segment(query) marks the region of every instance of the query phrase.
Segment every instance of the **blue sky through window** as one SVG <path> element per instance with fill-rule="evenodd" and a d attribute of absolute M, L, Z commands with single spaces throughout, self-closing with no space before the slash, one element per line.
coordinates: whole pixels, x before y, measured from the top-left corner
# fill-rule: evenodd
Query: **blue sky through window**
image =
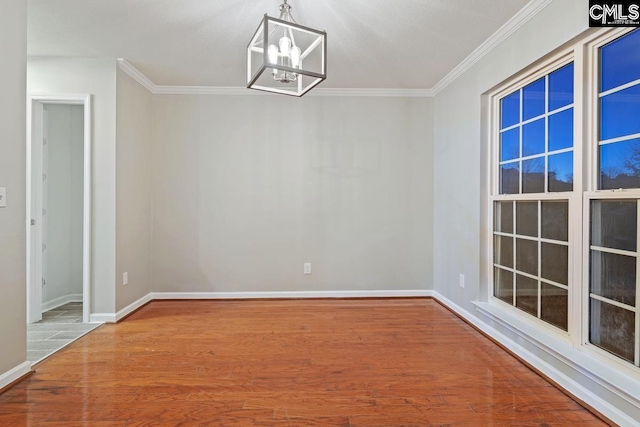
<path fill-rule="evenodd" d="M 500 104 L 500 164 L 500 194 L 536 193 L 568 191 L 573 190 L 573 139 L 574 65 L 570 63 L 502 98 Z M 566 150 L 562 153 L 555 153 L 560 150 Z"/>
<path fill-rule="evenodd" d="M 549 75 L 549 112 L 573 103 L 574 85 L 574 70 L 573 63 L 571 63 L 555 71 Z"/>
<path fill-rule="evenodd" d="M 601 52 L 601 93 L 627 83 L 640 79 L 640 30 L 636 30 L 602 47 Z"/>
<path fill-rule="evenodd" d="M 600 51 L 600 60 L 601 76 L 600 80 L 601 92 L 613 91 L 600 98 L 600 118 L 599 125 L 601 141 L 620 139 L 615 142 L 608 142 L 600 145 L 599 171 L 600 189 L 640 188 L 640 139 L 635 136 L 640 133 L 640 30 L 635 30 L 602 47 Z"/>

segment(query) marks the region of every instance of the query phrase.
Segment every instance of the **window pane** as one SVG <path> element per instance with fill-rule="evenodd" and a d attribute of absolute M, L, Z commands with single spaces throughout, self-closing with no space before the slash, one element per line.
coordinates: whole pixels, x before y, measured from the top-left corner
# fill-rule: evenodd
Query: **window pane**
<path fill-rule="evenodd" d="M 494 236 L 494 263 L 509 268 L 513 268 L 513 237 L 498 236 Z"/>
<path fill-rule="evenodd" d="M 640 139 L 635 139 L 615 143 L 600 145 L 600 189 L 606 189 L 633 188 L 640 188 Z"/>
<path fill-rule="evenodd" d="M 600 99 L 600 112 L 601 116 L 600 129 L 600 139 L 605 140 L 640 133 L 640 84 L 603 97 Z"/>
<path fill-rule="evenodd" d="M 527 120 L 545 113 L 545 79 L 544 77 L 530 84 L 523 89 L 523 120 Z"/>
<path fill-rule="evenodd" d="M 519 162 L 515 162 L 501 165 L 501 194 L 519 194 Z"/>
<path fill-rule="evenodd" d="M 494 268 L 494 296 L 512 305 L 513 305 L 513 273 L 499 268 Z"/>
<path fill-rule="evenodd" d="M 538 274 L 538 242 L 522 239 L 516 239 L 516 269 L 522 272 L 537 276 Z"/>
<path fill-rule="evenodd" d="M 528 202 L 517 202 L 516 207 L 516 224 L 517 234 L 522 235 L 536 237 L 538 236 L 538 201 Z"/>
<path fill-rule="evenodd" d="M 573 147 L 573 108 L 571 108 L 549 116 L 549 129 L 548 150 L 552 151 Z"/>
<path fill-rule="evenodd" d="M 568 241 L 568 201 L 542 201 L 541 210 L 542 217 L 541 232 L 543 238 L 562 241 Z"/>
<path fill-rule="evenodd" d="M 603 92 L 638 79 L 640 79 L 640 57 L 637 53 L 640 48 L 640 31 L 636 30 L 608 44 L 601 48 L 601 92 Z"/>
<path fill-rule="evenodd" d="M 569 152 L 562 153 L 549 156 L 549 170 L 548 174 L 549 186 L 549 192 L 558 192 L 573 191 L 573 151 Z"/>
<path fill-rule="evenodd" d="M 522 161 L 522 176 L 523 184 L 522 193 L 544 193 L 545 177 L 545 172 L 544 157 L 540 157 L 535 159 L 525 160 Z"/>
<path fill-rule="evenodd" d="M 571 63 L 557 70 L 549 75 L 549 111 L 551 111 L 573 103 L 574 76 L 573 63 Z"/>
<path fill-rule="evenodd" d="M 496 202 L 494 216 L 495 214 L 495 219 L 494 223 L 495 231 L 506 233 L 513 233 L 513 202 L 510 201 L 506 202 Z"/>
<path fill-rule="evenodd" d="M 605 303 L 595 299 L 591 299 L 590 304 L 590 341 L 594 344 L 633 363 L 634 360 L 635 326 L 635 316 L 633 312 Z"/>
<path fill-rule="evenodd" d="M 636 257 L 607 253 L 591 250 L 590 283 L 590 292 L 597 295 L 626 304 L 631 306 L 635 306 L 636 289 Z"/>
<path fill-rule="evenodd" d="M 617 201 L 595 200 L 591 202 L 591 245 L 609 248 L 631 251 L 636 251 L 637 245 L 637 200 Z"/>
<path fill-rule="evenodd" d="M 500 147 L 501 154 L 500 155 L 501 161 L 506 161 L 518 158 L 520 156 L 519 127 L 502 133 L 500 135 L 501 142 Z"/>
<path fill-rule="evenodd" d="M 538 281 L 527 277 L 526 276 L 516 275 L 516 307 L 537 317 L 538 295 Z"/>
<path fill-rule="evenodd" d="M 542 282 L 541 285 L 541 319 L 545 321 L 561 328 L 566 331 L 568 330 L 568 291 L 564 289 Z"/>
<path fill-rule="evenodd" d="M 541 242 L 541 277 L 560 284 L 568 285 L 568 247 L 566 246 Z"/>
<path fill-rule="evenodd" d="M 545 151 L 545 119 L 543 118 L 523 126 L 523 156 L 529 156 L 542 153 Z"/>
<path fill-rule="evenodd" d="M 517 124 L 520 120 L 520 92 L 516 91 L 501 100 L 501 129 Z"/>

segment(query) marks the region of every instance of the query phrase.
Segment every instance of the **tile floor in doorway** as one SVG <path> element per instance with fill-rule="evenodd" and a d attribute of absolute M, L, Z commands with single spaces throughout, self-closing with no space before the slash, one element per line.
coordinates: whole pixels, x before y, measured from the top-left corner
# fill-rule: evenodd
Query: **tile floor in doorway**
<path fill-rule="evenodd" d="M 99 324 L 86 324 L 82 323 L 82 302 L 72 302 L 43 313 L 42 321 L 28 325 L 27 336 L 27 360 L 33 364 L 45 358 L 82 336 L 101 325 Z"/>

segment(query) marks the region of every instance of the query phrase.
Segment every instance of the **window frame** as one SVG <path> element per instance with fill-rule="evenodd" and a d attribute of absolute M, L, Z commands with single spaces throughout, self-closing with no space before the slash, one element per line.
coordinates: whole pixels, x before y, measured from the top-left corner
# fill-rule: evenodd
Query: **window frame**
<path fill-rule="evenodd" d="M 580 299 L 581 325 L 580 343 L 579 348 L 603 361 L 623 369 L 640 380 L 640 312 L 640 266 L 640 255 L 636 259 L 636 303 L 634 364 L 628 362 L 591 343 L 589 339 L 590 267 L 590 222 L 591 218 L 590 205 L 592 200 L 638 199 L 640 208 L 640 188 L 605 190 L 599 189 L 599 156 L 600 140 L 599 136 L 600 106 L 599 76 L 600 72 L 599 51 L 603 46 L 637 29 L 638 28 L 617 28 L 599 32 L 583 42 L 585 55 L 585 85 L 584 89 L 586 100 L 583 104 L 586 108 L 583 127 L 585 134 L 584 144 L 587 148 L 585 161 L 586 165 L 586 185 L 583 194 L 582 245 L 582 255 L 581 266 L 583 279 L 581 289 L 583 294 Z M 636 250 L 640 253 L 640 239 Z M 640 226 L 640 209 L 637 220 Z"/>
<path fill-rule="evenodd" d="M 488 107 L 487 123 L 488 155 L 485 161 L 489 168 L 488 173 L 486 220 L 487 231 L 485 265 L 487 282 L 486 297 L 490 304 L 547 334 L 568 344 L 640 381 L 640 292 L 636 293 L 635 365 L 626 361 L 589 342 L 590 262 L 590 204 L 592 200 L 605 199 L 638 199 L 638 256 L 636 260 L 636 290 L 640 290 L 640 189 L 598 190 L 599 134 L 599 73 L 599 48 L 633 31 L 637 28 L 601 28 L 590 30 L 578 39 L 558 49 L 505 81 L 487 93 Z M 494 225 L 495 203 L 501 201 L 521 201 L 525 200 L 567 200 L 569 204 L 568 242 L 569 246 L 568 297 L 568 328 L 566 332 L 507 303 L 494 296 Z M 573 192 L 550 193 L 545 181 L 545 193 L 500 194 L 500 100 L 510 94 L 570 63 L 574 62 L 574 97 Z M 545 177 L 548 173 L 548 164 L 545 162 Z M 522 190 L 522 177 L 519 184 Z"/>
<path fill-rule="evenodd" d="M 494 296 L 494 225 L 495 203 L 501 201 L 527 201 L 568 200 L 570 218 L 581 213 L 581 208 L 575 209 L 582 202 L 575 196 L 582 190 L 577 178 L 582 175 L 576 172 L 580 166 L 576 163 L 578 147 L 576 129 L 578 111 L 580 98 L 577 92 L 577 68 L 575 46 L 571 46 L 552 55 L 539 64 L 534 64 L 531 68 L 516 75 L 489 95 L 490 109 L 490 140 L 490 172 L 488 226 L 490 231 L 487 272 L 489 276 L 488 301 L 524 321 L 568 344 L 575 346 L 575 337 L 578 331 L 574 331 L 571 320 L 576 308 L 573 303 L 575 290 L 570 284 L 575 282 L 576 272 L 573 267 L 575 257 L 579 255 L 576 243 L 582 233 L 569 223 L 568 232 L 568 261 L 569 265 L 568 278 L 568 330 L 565 331 L 521 310 L 513 305 L 508 304 Z M 573 192 L 548 192 L 548 166 L 545 160 L 545 193 L 500 194 L 500 111 L 500 101 L 506 96 L 573 62 L 574 64 L 574 98 L 573 102 L 574 120 L 574 142 L 573 146 L 574 166 Z M 519 188 L 522 189 L 522 178 L 520 178 Z"/>
<path fill-rule="evenodd" d="M 510 161 L 501 162 L 500 157 L 500 148 L 499 143 L 501 130 L 500 125 L 500 100 L 514 92 L 574 61 L 574 76 L 576 68 L 573 49 L 566 49 L 552 57 L 534 71 L 530 72 L 519 78 L 500 87 L 498 91 L 490 95 L 491 111 L 490 115 L 491 119 L 490 153 L 491 163 L 490 169 L 491 173 L 490 196 L 503 196 L 507 197 L 540 195 L 545 194 L 568 194 L 571 192 L 555 193 L 548 192 L 542 193 L 524 193 L 504 195 L 500 195 L 500 164 L 512 162 Z M 574 78 L 574 100 L 573 104 L 574 112 L 574 131 L 576 126 L 576 95 L 575 91 L 576 83 Z M 545 190 L 548 190 L 547 178 L 548 168 L 545 161 Z M 519 156 L 519 160 L 525 160 L 531 157 L 538 157 L 538 154 L 533 156 Z M 522 170 L 520 170 L 519 188 L 522 189 Z M 557 113 L 571 107 L 566 106 L 553 111 Z M 523 123 L 521 120 L 520 142 L 522 145 L 522 133 Z M 575 190 L 575 157 L 574 153 L 574 192 Z M 545 111 L 543 117 L 548 117 L 549 113 Z M 520 104 L 522 109 L 523 100 L 520 96 Z M 575 133 L 573 151 L 575 152 Z M 548 156 L 548 152 L 545 147 L 545 155 Z M 569 150 L 556 150 L 562 152 Z"/>

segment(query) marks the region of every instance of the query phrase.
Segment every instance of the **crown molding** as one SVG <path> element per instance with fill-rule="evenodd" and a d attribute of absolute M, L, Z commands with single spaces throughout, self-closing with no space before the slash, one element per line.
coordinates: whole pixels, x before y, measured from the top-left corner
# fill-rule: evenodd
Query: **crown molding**
<path fill-rule="evenodd" d="M 243 87 L 228 87 L 206 86 L 171 86 L 161 85 L 156 88 L 155 94 L 170 95 L 269 95 L 265 92 L 249 90 Z"/>
<path fill-rule="evenodd" d="M 448 86 L 512 34 L 545 8 L 552 0 L 532 0 L 479 46 L 467 57 L 452 70 L 431 89 L 401 89 L 379 88 L 316 88 L 305 96 L 337 96 L 386 97 L 434 97 Z M 270 96 L 266 92 L 251 90 L 244 87 L 187 86 L 177 86 L 157 85 L 140 71 L 124 59 L 120 57 L 117 61 L 120 69 L 130 76 L 153 94 L 174 95 L 219 95 Z"/>
<path fill-rule="evenodd" d="M 311 96 L 352 96 L 375 97 L 432 97 L 433 93 L 432 89 L 401 89 L 379 88 L 317 88 L 307 94 Z"/>
<path fill-rule="evenodd" d="M 163 95 L 229 95 L 236 96 L 240 95 L 249 96 L 269 96 L 269 93 L 262 91 L 250 90 L 244 87 L 188 86 L 179 86 L 157 85 L 140 71 L 123 58 L 118 58 L 117 61 L 119 68 L 152 93 Z M 317 88 L 304 96 L 351 96 L 374 97 L 430 97 L 434 94 L 431 89 L 397 89 L 375 88 Z"/>
<path fill-rule="evenodd" d="M 526 5 L 501 27 L 486 40 L 433 87 L 432 90 L 433 96 L 437 95 L 480 60 L 492 51 L 497 46 L 536 15 L 549 4 L 554 0 L 532 0 Z"/>
<path fill-rule="evenodd" d="M 431 89 L 395 89 L 373 88 L 316 88 L 304 96 L 352 96 L 375 97 L 428 97 L 433 96 Z M 273 94 L 261 91 L 250 90 L 244 87 L 221 87 L 199 86 L 156 86 L 155 94 L 188 95 L 247 95 L 268 96 Z"/>
<path fill-rule="evenodd" d="M 157 87 L 149 78 L 128 62 L 122 58 L 118 58 L 117 61 L 119 68 L 152 93 L 156 93 Z"/>

